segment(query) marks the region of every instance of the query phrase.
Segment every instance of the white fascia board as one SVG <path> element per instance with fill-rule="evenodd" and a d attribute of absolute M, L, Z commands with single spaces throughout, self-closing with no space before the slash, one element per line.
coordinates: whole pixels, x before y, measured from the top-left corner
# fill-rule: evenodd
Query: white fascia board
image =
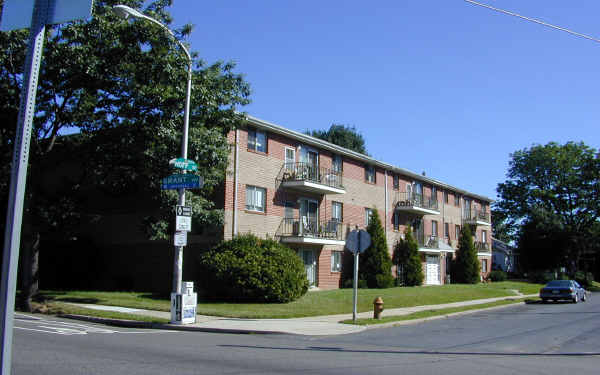
<path fill-rule="evenodd" d="M 390 170 L 415 179 L 424 182 L 443 188 L 454 191 L 467 196 L 491 203 L 495 201 L 491 198 L 469 192 L 465 190 L 455 187 L 432 178 L 427 177 L 409 170 L 402 168 L 383 162 L 362 154 L 336 145 L 314 137 L 292 130 L 283 127 L 257 118 L 249 115 L 245 114 L 246 120 L 251 124 L 278 134 L 284 135 L 301 141 L 311 145 L 315 146 L 371 164 L 378 166 L 384 169 Z"/>
<path fill-rule="evenodd" d="M 322 245 L 337 245 L 344 246 L 346 241 L 341 240 L 337 240 L 318 238 L 311 237 L 291 236 L 285 236 L 281 237 L 281 241 L 287 243 L 313 244 Z"/>

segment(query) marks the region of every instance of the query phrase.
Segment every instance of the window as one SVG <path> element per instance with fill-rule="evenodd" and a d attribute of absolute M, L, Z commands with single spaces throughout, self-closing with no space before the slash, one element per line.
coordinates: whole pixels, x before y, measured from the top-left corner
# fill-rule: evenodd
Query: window
<path fill-rule="evenodd" d="M 331 272 L 341 272 L 342 264 L 342 252 L 340 251 L 332 251 L 331 254 Z"/>
<path fill-rule="evenodd" d="M 254 151 L 266 153 L 267 150 L 266 145 L 266 133 L 249 127 L 248 132 L 248 149 Z"/>
<path fill-rule="evenodd" d="M 266 189 L 254 186 L 247 185 L 246 190 L 246 209 L 250 211 L 265 212 L 266 194 Z"/>
<path fill-rule="evenodd" d="M 481 239 L 483 243 L 487 243 L 487 232 L 486 230 L 482 230 L 482 234 Z"/>
<path fill-rule="evenodd" d="M 432 220 L 432 236 L 438 236 L 438 222 L 436 220 Z"/>
<path fill-rule="evenodd" d="M 376 182 L 375 171 L 375 167 L 370 165 L 366 165 L 368 166 L 365 166 L 365 180 L 370 183 L 374 183 Z"/>
<path fill-rule="evenodd" d="M 447 191 L 444 191 L 444 203 L 447 204 L 449 203 L 449 195 Z"/>
<path fill-rule="evenodd" d="M 454 203 L 456 207 L 460 206 L 460 197 L 456 192 L 454 195 Z"/>
<path fill-rule="evenodd" d="M 398 190 L 399 188 L 399 176 L 397 175 L 393 175 L 393 189 Z"/>
<path fill-rule="evenodd" d="M 393 221 L 393 229 L 397 231 L 399 230 L 399 223 L 400 221 L 399 212 L 397 211 L 394 212 Z"/>
<path fill-rule="evenodd" d="M 444 235 L 446 239 L 449 239 L 449 223 L 444 223 Z"/>
<path fill-rule="evenodd" d="M 295 164 L 295 158 L 296 150 L 292 148 L 287 148 L 286 146 L 285 151 L 285 161 L 286 169 L 291 170 L 292 170 Z"/>
<path fill-rule="evenodd" d="M 335 172 L 342 172 L 343 170 L 343 163 L 341 155 L 333 155 L 332 166 L 332 170 Z"/>
<path fill-rule="evenodd" d="M 436 200 L 437 202 L 437 188 L 434 186 L 432 186 L 431 191 L 432 195 L 431 193 L 431 197 L 435 203 Z"/>
<path fill-rule="evenodd" d="M 373 214 L 372 209 L 368 208 L 365 208 L 365 226 L 368 226 L 370 223 L 372 215 Z"/>
<path fill-rule="evenodd" d="M 458 240 L 460 236 L 460 225 L 455 225 L 455 236 L 456 240 Z"/>
<path fill-rule="evenodd" d="M 482 273 L 486 273 L 487 271 L 487 259 L 482 259 L 481 262 L 481 271 Z"/>
<path fill-rule="evenodd" d="M 335 202 L 332 202 L 332 219 L 333 221 L 342 222 L 343 220 L 343 207 L 342 203 L 333 201 Z"/>

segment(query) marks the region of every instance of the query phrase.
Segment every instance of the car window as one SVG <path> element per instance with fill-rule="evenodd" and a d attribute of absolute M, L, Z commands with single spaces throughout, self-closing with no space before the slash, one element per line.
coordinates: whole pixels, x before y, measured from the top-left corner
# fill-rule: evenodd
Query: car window
<path fill-rule="evenodd" d="M 575 286 L 575 287 L 580 288 L 581 288 L 580 284 L 577 283 L 579 282 L 574 281 L 573 282 Z"/>
<path fill-rule="evenodd" d="M 548 282 L 546 286 L 549 287 L 570 287 L 571 285 L 571 283 L 567 280 L 555 280 Z"/>

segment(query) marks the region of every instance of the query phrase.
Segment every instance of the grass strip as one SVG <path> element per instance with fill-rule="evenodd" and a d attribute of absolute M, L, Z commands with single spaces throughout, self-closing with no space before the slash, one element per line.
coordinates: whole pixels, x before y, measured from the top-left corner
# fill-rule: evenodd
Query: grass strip
<path fill-rule="evenodd" d="M 36 312 L 51 315 L 62 315 L 66 314 L 90 316 L 93 317 L 113 319 L 129 320 L 142 322 L 159 323 L 169 323 L 169 319 L 120 312 L 90 309 L 58 302 L 52 302 L 43 304 L 33 303 L 34 312 Z"/>
<path fill-rule="evenodd" d="M 456 284 L 437 286 L 415 287 L 398 287 L 386 289 L 358 289 L 358 312 L 372 311 L 373 300 L 378 297 L 383 297 L 386 309 L 429 305 L 433 305 L 489 298 L 515 296 L 514 289 L 524 294 L 537 294 L 542 285 L 515 281 L 507 281 L 472 285 Z M 283 304 L 273 303 L 245 303 L 202 300 L 200 295 L 197 313 L 203 315 L 253 319 L 270 318 L 289 318 L 344 314 L 352 311 L 352 289 L 339 289 L 335 290 L 312 291 L 295 301 Z M 117 306 L 160 311 L 170 311 L 170 296 L 149 293 L 129 292 L 66 291 L 42 291 L 41 300 L 48 303 L 63 302 Z"/>
<path fill-rule="evenodd" d="M 340 322 L 346 324 L 365 325 L 374 325 L 400 321 L 404 321 L 427 318 L 472 310 L 477 310 L 486 308 L 506 305 L 520 303 L 527 301 L 531 301 L 531 299 L 507 299 L 488 303 L 451 308 L 439 309 L 425 310 L 405 315 L 388 316 L 380 319 L 374 319 L 370 318 L 366 319 L 357 319 L 356 323 L 351 319 Z"/>

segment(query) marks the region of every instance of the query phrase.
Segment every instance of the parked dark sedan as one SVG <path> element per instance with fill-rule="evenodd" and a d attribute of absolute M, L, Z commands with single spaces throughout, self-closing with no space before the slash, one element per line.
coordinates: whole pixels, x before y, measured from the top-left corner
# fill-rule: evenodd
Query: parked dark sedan
<path fill-rule="evenodd" d="M 569 300 L 575 303 L 581 301 L 585 301 L 588 297 L 584 288 L 581 287 L 576 281 L 570 280 L 553 280 L 546 284 L 540 291 L 540 297 L 544 303 L 550 300 L 554 301 L 563 300 Z"/>

